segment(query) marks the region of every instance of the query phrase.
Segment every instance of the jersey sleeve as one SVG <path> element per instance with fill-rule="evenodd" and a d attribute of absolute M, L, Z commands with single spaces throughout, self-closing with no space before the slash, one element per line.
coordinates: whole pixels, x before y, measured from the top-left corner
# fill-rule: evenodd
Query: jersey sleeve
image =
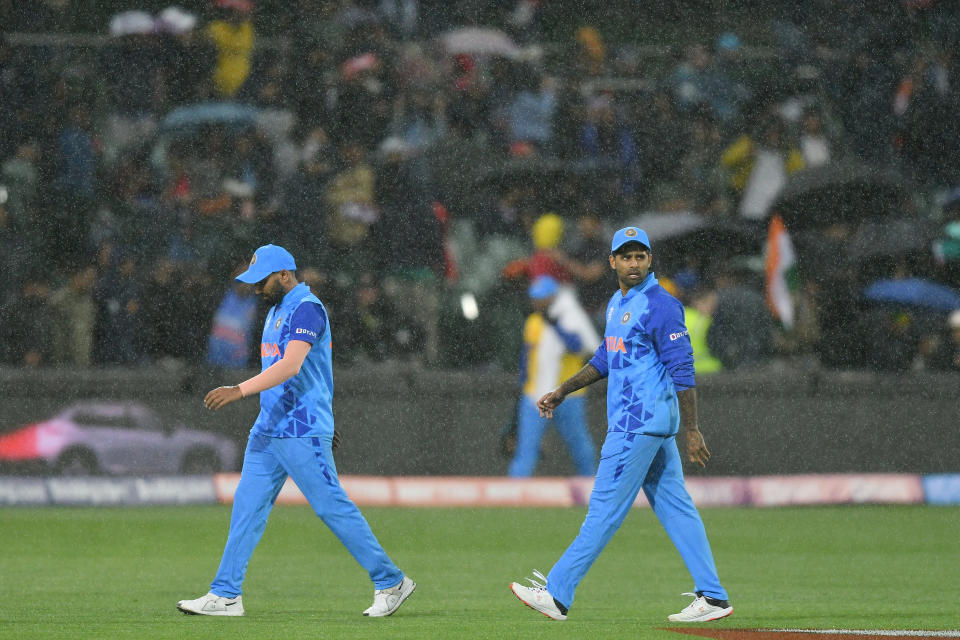
<path fill-rule="evenodd" d="M 669 296 L 663 296 L 656 299 L 657 308 L 650 316 L 648 331 L 661 361 L 670 374 L 677 389 L 683 390 L 695 387 L 695 377 L 692 346 L 684 320 L 683 307 L 679 301 Z"/>
<path fill-rule="evenodd" d="M 607 352 L 606 341 L 602 340 L 593 357 L 589 360 L 588 364 L 592 366 L 600 373 L 601 377 L 607 377 L 609 372 L 608 361 L 608 356 Z"/>
<path fill-rule="evenodd" d="M 290 340 L 298 340 L 306 342 L 312 345 L 318 341 L 325 331 L 327 324 L 326 314 L 322 306 L 313 302 L 308 301 L 299 305 L 293 314 L 290 324 Z"/>

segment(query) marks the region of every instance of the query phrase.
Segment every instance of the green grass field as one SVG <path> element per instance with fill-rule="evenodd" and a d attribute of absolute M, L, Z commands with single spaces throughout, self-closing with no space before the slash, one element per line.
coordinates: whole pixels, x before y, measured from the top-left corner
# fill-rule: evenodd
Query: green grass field
<path fill-rule="evenodd" d="M 666 616 L 689 603 L 680 593 L 693 587 L 676 553 L 649 509 L 634 511 L 582 583 L 568 621 L 558 624 L 523 606 L 508 590 L 508 583 L 538 568 L 545 573 L 579 529 L 583 509 L 364 509 L 369 522 L 394 560 L 418 582 L 418 590 L 394 617 L 368 620 L 359 614 L 372 600 L 372 588 L 364 572 L 306 507 L 276 507 L 265 535 L 250 564 L 244 591 L 245 618 L 186 617 L 175 610 L 176 600 L 203 595 L 217 566 L 228 524 L 228 506 L 112 509 L 0 508 L 0 638 L 178 638 L 210 639 L 383 638 L 683 638 L 663 630 Z M 955 594 L 960 571 L 960 508 L 859 506 L 855 507 L 763 509 L 710 509 L 702 511 L 722 578 L 735 606 L 735 615 L 714 625 L 721 628 L 815 628 L 956 629 L 960 624 Z"/>

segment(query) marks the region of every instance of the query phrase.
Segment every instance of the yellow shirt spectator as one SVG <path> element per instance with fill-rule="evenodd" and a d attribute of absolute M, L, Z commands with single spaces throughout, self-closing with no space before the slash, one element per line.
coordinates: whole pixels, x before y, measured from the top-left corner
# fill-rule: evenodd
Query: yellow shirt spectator
<path fill-rule="evenodd" d="M 217 60 L 213 75 L 213 84 L 216 94 L 221 97 L 233 97 L 244 84 L 250 73 L 252 52 L 255 38 L 253 25 L 250 20 L 234 23 L 222 20 L 212 21 L 206 30 L 217 49 Z"/>

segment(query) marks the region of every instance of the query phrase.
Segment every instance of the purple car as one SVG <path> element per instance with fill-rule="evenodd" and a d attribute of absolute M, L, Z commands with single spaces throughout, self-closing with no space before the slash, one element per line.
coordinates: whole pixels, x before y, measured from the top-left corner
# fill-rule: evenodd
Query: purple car
<path fill-rule="evenodd" d="M 202 474 L 235 469 L 238 453 L 236 444 L 227 437 L 213 433 L 187 429 L 183 425 L 166 423 L 152 410 L 138 403 L 126 402 L 81 402 L 69 406 L 58 414 L 46 420 L 26 425 L 0 436 L 0 464 L 33 465 L 65 475 L 116 474 Z"/>

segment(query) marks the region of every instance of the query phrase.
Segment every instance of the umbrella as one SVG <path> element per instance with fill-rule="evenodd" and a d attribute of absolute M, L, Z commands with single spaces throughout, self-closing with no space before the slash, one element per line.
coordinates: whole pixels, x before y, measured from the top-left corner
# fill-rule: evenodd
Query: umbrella
<path fill-rule="evenodd" d="M 866 299 L 877 302 L 898 304 L 915 307 L 925 307 L 931 309 L 943 311 L 949 311 L 960 308 L 960 294 L 949 287 L 921 278 L 877 280 L 864 289 L 863 294 Z"/>
<path fill-rule="evenodd" d="M 206 124 L 217 124 L 234 126 L 240 128 L 253 127 L 256 121 L 257 111 L 254 107 L 228 102 L 210 102 L 183 106 L 176 109 L 163 118 L 160 127 L 161 132 L 168 132 L 185 129 L 195 129 Z"/>
<path fill-rule="evenodd" d="M 777 198 L 771 210 L 781 214 L 787 227 L 792 230 L 808 227 L 825 226 L 838 222 L 849 222 L 869 218 L 884 217 L 898 210 L 906 191 L 905 182 L 902 176 L 895 171 L 854 162 L 840 162 L 800 172 L 792 176 Z"/>
<path fill-rule="evenodd" d="M 521 52 L 520 47 L 514 43 L 506 33 L 497 29 L 477 27 L 466 27 L 446 32 L 441 35 L 440 39 L 447 51 L 453 54 L 463 53 L 481 56 L 485 55 L 512 58 L 518 57 Z"/>
<path fill-rule="evenodd" d="M 901 219 L 863 221 L 848 241 L 844 253 L 849 262 L 860 262 L 873 259 L 881 259 L 915 253 L 929 253 L 937 233 L 935 226 L 925 220 Z"/>
<path fill-rule="evenodd" d="M 713 220 L 692 212 L 647 212 L 629 223 L 646 231 L 651 242 L 655 254 L 697 254 L 705 258 L 720 252 L 729 255 L 739 255 L 759 253 L 762 243 L 764 231 L 763 226 L 740 220 Z"/>

